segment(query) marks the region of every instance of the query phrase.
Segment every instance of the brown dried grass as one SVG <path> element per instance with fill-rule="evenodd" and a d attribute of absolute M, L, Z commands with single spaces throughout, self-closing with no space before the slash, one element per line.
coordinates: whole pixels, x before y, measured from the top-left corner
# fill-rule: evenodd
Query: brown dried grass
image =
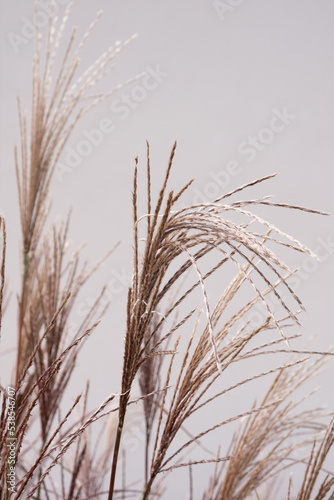
<path fill-rule="evenodd" d="M 100 498 L 161 498 L 166 487 L 165 479 L 176 469 L 187 469 L 193 498 L 193 466 L 213 463 L 213 476 L 209 479 L 203 498 L 219 500 L 251 498 L 254 493 L 268 491 L 268 486 L 298 461 L 290 459 L 294 450 L 306 447 L 310 454 L 303 461 L 305 474 L 296 497 L 300 500 L 334 498 L 333 473 L 323 471 L 333 445 L 333 422 L 321 424 L 329 416 L 321 409 L 302 409 L 307 393 L 295 400 L 303 385 L 320 370 L 326 356 L 334 354 L 293 348 L 294 335 L 286 336 L 285 328 L 297 322 L 302 303 L 287 281 L 293 272 L 278 255 L 281 247 L 314 256 L 305 246 L 255 213 L 256 206 L 268 206 L 321 214 L 316 211 L 270 201 L 269 197 L 232 202 L 235 195 L 271 179 L 271 175 L 253 181 L 210 202 L 178 208 L 178 203 L 191 181 L 175 193 L 169 187 L 176 146 L 172 149 L 162 186 L 154 204 L 151 183 L 150 149 L 147 143 L 146 213 L 139 216 L 138 201 L 142 188 L 138 186 L 138 158 L 135 162 L 132 200 L 133 218 L 133 279 L 128 291 L 126 328 L 121 389 L 119 394 L 112 393 L 95 411 L 88 411 L 88 389 L 76 398 L 62 417 L 63 401 L 81 347 L 102 319 L 105 308 L 101 308 L 104 288 L 73 336 L 69 334 L 69 321 L 80 290 L 104 260 L 92 268 L 80 263 L 80 248 L 68 257 L 67 242 L 69 219 L 46 230 L 50 204 L 50 186 L 57 161 L 73 129 L 83 115 L 106 96 L 89 96 L 89 92 L 110 71 L 115 57 L 131 40 L 107 50 L 80 77 L 76 76 L 82 51 L 99 17 L 94 21 L 75 50 L 75 28 L 66 46 L 61 67 L 55 79 L 53 73 L 71 8 L 69 4 L 59 25 L 52 9 L 44 55 L 42 38 L 38 35 L 33 63 L 33 91 L 30 123 L 19 102 L 21 144 L 15 155 L 22 236 L 22 283 L 19 295 L 17 356 L 14 385 L 16 392 L 16 460 L 18 480 L 15 493 L 10 495 L 6 476 L 9 451 L 7 446 L 9 418 L 7 392 L 1 387 L 0 440 L 0 498 L 77 499 Z M 142 401 L 142 412 L 145 429 L 142 484 L 128 484 L 125 474 L 127 456 L 121 445 L 129 404 Z M 275 376 L 262 400 L 240 411 L 234 411 L 230 396 L 242 387 L 271 375 Z M 205 443 L 206 436 L 234 423 L 240 425 L 230 444 L 220 443 L 218 451 L 199 459 L 190 459 L 194 446 L 208 453 Z M 220 399 L 230 413 L 190 432 L 188 425 L 195 415 L 205 414 Z M 100 434 L 107 443 L 102 453 L 91 443 L 90 428 L 113 415 L 117 421 L 109 435 Z M 5 301 L 6 225 L 1 216 L 0 289 L 0 328 Z M 224 273 L 228 266 L 235 268 L 234 276 L 223 288 L 215 305 L 209 297 L 209 280 Z M 229 377 L 230 369 L 247 360 L 254 361 L 255 371 L 231 384 Z M 264 313 L 262 324 L 254 327 L 248 318 L 251 310 L 261 303 Z M 123 461 L 121 488 L 116 490 L 117 465 Z M 281 305 L 279 315 L 271 309 L 271 296 Z M 263 357 L 273 359 L 269 369 L 261 365 Z M 247 286 L 253 297 L 239 301 Z M 273 357 L 279 353 L 289 356 L 282 362 Z M 82 407 L 79 417 L 71 424 L 80 403 Z M 109 492 L 104 488 L 111 467 Z M 289 500 L 293 484 L 291 480 L 286 493 Z M 138 381 L 140 396 L 132 395 Z"/>

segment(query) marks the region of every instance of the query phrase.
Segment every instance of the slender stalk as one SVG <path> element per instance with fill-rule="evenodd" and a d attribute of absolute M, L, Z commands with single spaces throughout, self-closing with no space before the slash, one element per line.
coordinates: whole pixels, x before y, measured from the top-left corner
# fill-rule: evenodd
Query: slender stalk
<path fill-rule="evenodd" d="M 24 255 L 24 272 L 22 281 L 22 285 L 21 300 L 19 306 L 19 313 L 18 336 L 17 353 L 16 368 L 16 372 L 15 387 L 17 387 L 21 375 L 20 370 L 22 363 L 21 357 L 22 355 L 22 337 L 23 325 L 25 313 L 26 305 L 27 285 L 29 268 L 28 267 L 29 258 L 28 260 L 28 254 L 25 250 Z"/>
<path fill-rule="evenodd" d="M 108 500 L 112 500 L 113 498 L 117 468 L 118 461 L 121 441 L 122 434 L 126 411 L 129 398 L 129 393 L 125 394 L 122 394 L 120 399 L 119 418 L 118 426 L 115 441 L 112 464 L 110 482 L 108 497 Z"/>
<path fill-rule="evenodd" d="M 147 484 L 148 478 L 149 460 L 149 449 L 150 433 L 148 429 L 146 431 L 145 454 L 145 485 Z"/>
<path fill-rule="evenodd" d="M 115 445 L 114 449 L 112 466 L 109 491 L 108 497 L 108 500 L 112 500 L 114 491 L 115 482 L 117 466 L 119 452 L 123 427 L 123 423 L 122 425 L 120 421 L 119 423 L 116 436 Z"/>
<path fill-rule="evenodd" d="M 143 495 L 143 499 L 141 500 L 148 500 L 152 485 L 155 477 L 153 476 L 152 475 L 148 483 L 146 484 L 145 489 Z"/>

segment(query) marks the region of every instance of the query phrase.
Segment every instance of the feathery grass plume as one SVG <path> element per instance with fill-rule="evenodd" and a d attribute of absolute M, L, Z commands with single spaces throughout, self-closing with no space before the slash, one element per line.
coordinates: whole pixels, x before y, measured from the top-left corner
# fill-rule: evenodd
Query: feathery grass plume
<path fill-rule="evenodd" d="M 118 395 L 116 394 L 110 394 L 100 405 L 97 409 L 87 415 L 68 429 L 61 434 L 60 431 L 63 427 L 68 417 L 73 411 L 79 401 L 80 395 L 76 400 L 70 409 L 67 415 L 62 420 L 44 448 L 37 458 L 36 461 L 26 473 L 22 480 L 17 483 L 18 490 L 14 499 L 19 500 L 23 491 L 26 491 L 24 499 L 35 498 L 35 492 L 39 490 L 40 486 L 44 484 L 44 490 L 46 495 L 48 490 L 45 486 L 45 481 L 54 467 L 59 464 L 64 456 L 73 445 L 77 442 L 79 438 L 85 434 L 91 425 L 100 420 L 114 413 L 119 411 L 119 407 L 109 408 L 110 404 Z M 40 463 L 46 465 L 38 478 L 34 485 L 29 485 L 29 481 L 34 479 L 34 473 L 37 469 Z M 136 404 L 145 398 L 151 396 L 151 394 L 128 401 L 128 405 Z M 29 489 L 24 490 L 28 484 Z M 72 468 L 71 473 L 74 473 Z"/>
<path fill-rule="evenodd" d="M 334 419 L 332 419 L 325 432 L 322 440 L 318 445 L 315 440 L 306 468 L 303 482 L 296 498 L 296 500 L 312 500 L 310 499 L 321 500 L 328 498 L 331 500 L 334 498 L 334 473 L 326 471 L 324 469 L 325 462 L 328 457 L 330 452 L 333 448 L 334 442 Z M 290 495 L 288 494 L 287 500 L 290 500 Z M 316 482 L 320 480 L 320 485 Z M 321 481 L 321 475 L 323 478 Z"/>
<path fill-rule="evenodd" d="M 29 356 L 27 349 L 29 342 L 26 335 L 24 324 L 28 312 L 29 283 L 31 272 L 31 262 L 39 241 L 49 210 L 48 200 L 50 183 L 56 168 L 60 156 L 77 122 L 87 111 L 100 102 L 103 98 L 122 87 L 121 84 L 106 95 L 89 97 L 89 92 L 112 70 L 115 57 L 130 43 L 133 37 L 122 44 L 117 43 L 104 52 L 100 57 L 78 77 L 77 72 L 82 52 L 101 14 L 100 12 L 75 49 L 76 28 L 73 29 L 63 55 L 61 55 L 60 47 L 73 2 L 67 6 L 60 24 L 54 13 L 54 3 L 51 4 L 45 54 L 43 48 L 41 33 L 37 26 L 36 45 L 33 63 L 33 76 L 31 121 L 29 127 L 26 112 L 22 110 L 20 100 L 18 102 L 21 141 L 20 154 L 15 148 L 15 157 L 22 235 L 22 259 L 23 265 L 22 288 L 20 302 L 16 384 Z M 57 59 L 62 63 L 55 81 L 52 75 Z"/>
<path fill-rule="evenodd" d="M 61 486 L 60 491 L 54 488 L 53 494 L 55 498 L 71 500 L 82 498 L 94 498 L 98 499 L 103 493 L 103 483 L 109 467 L 110 450 L 106 450 L 98 455 L 102 437 L 105 438 L 105 426 L 103 426 L 97 439 L 93 444 L 90 426 L 78 436 L 76 443 L 73 442 L 73 450 L 60 458 L 58 469 L 58 476 L 48 476 L 48 487 L 51 492 L 52 486 L 58 480 Z M 82 398 L 82 407 L 79 418 L 75 423 L 72 428 L 67 429 L 65 434 L 58 435 L 58 439 L 63 440 L 66 438 L 66 433 L 69 434 L 76 428 L 83 427 L 89 415 L 87 408 L 87 402 L 89 387 L 88 383 Z"/>
<path fill-rule="evenodd" d="M 116 421 L 115 417 L 115 412 L 105 417 L 108 421 L 107 425 L 103 424 L 97 437 L 93 438 L 91 426 L 86 431 L 79 436 L 74 454 L 64 458 L 63 466 L 61 469 L 64 477 L 62 482 L 63 486 L 62 498 L 72 499 L 77 498 L 92 498 L 96 499 L 103 498 L 104 490 L 104 483 L 110 468 L 110 462 L 112 450 L 106 445 L 114 434 Z M 86 394 L 85 392 L 80 425 L 83 425 L 87 415 L 87 400 L 89 384 L 87 384 Z M 70 484 L 67 492 L 65 488 L 66 476 L 69 476 Z"/>
<path fill-rule="evenodd" d="M 66 345 L 82 335 L 97 319 L 101 321 L 108 304 L 101 308 L 104 288 L 86 315 L 75 327 L 70 319 L 79 292 L 92 274 L 101 265 L 103 260 L 89 270 L 86 262 L 80 267 L 80 249 L 74 253 L 72 257 L 66 261 L 66 252 L 68 245 L 67 238 L 69 218 L 66 223 L 59 226 L 55 226 L 44 236 L 42 244 L 36 250 L 31 263 L 31 275 L 33 279 L 29 280 L 28 313 L 24 325 L 26 336 L 29 341 L 29 355 L 34 368 L 22 387 L 19 402 L 26 394 L 35 380 L 40 380 L 40 386 L 44 381 L 43 376 L 46 372 L 47 368 L 52 365 Z M 66 361 L 44 389 L 38 401 L 41 426 L 42 442 L 44 443 L 52 425 L 53 420 L 74 368 L 79 348 L 79 346 L 72 350 Z M 86 336 L 80 346 L 81 347 L 87 338 Z M 43 338 L 43 331 L 47 333 Z"/>
<path fill-rule="evenodd" d="M 67 420 L 82 396 L 78 396 L 68 412 L 53 433 L 37 457 L 35 461 L 18 483 L 16 495 L 14 496 L 15 500 L 19 500 L 24 491 L 26 499 L 33 498 L 36 491 L 40 491 L 42 485 L 47 496 L 47 489 L 45 484 L 45 480 L 53 468 L 60 462 L 62 458 L 72 445 L 76 443 L 80 437 L 93 423 L 107 415 L 115 409 L 105 411 L 106 407 L 112 402 L 116 395 L 112 394 L 90 415 L 85 417 L 84 421 L 80 424 L 74 426 L 74 429 L 70 429 L 60 434 Z M 36 479 L 36 472 L 41 465 L 45 466 Z M 29 484 L 32 479 L 33 485 Z"/>
<path fill-rule="evenodd" d="M 29 467 L 24 458 L 30 445 L 23 438 L 30 428 L 32 419 L 36 414 L 34 410 L 37 405 L 40 424 L 40 449 L 43 450 L 51 434 L 55 415 L 60 405 L 74 368 L 79 350 L 87 339 L 89 334 L 101 320 L 108 305 L 102 307 L 103 289 L 86 315 L 75 326 L 70 320 L 72 310 L 75 306 L 78 293 L 91 275 L 102 264 L 102 260 L 90 270 L 85 262 L 81 267 L 79 263 L 80 252 L 76 251 L 70 259 L 66 259 L 68 221 L 64 224 L 53 227 L 50 233 L 46 234 L 34 253 L 34 259 L 31 263 L 31 278 L 29 282 L 29 298 L 28 307 L 29 315 L 25 324 L 25 330 L 30 343 L 29 358 L 18 382 L 16 398 L 17 407 L 16 416 L 18 452 L 17 457 L 18 468 Z"/>
<path fill-rule="evenodd" d="M 68 223 L 69 219 L 58 227 L 54 226 L 48 233 L 43 233 L 49 212 L 49 189 L 60 156 L 78 120 L 90 109 L 108 95 L 122 87 L 118 86 L 104 95 L 93 96 L 89 93 L 112 69 L 115 58 L 131 41 L 133 37 L 122 44 L 118 42 L 108 49 L 90 66 L 78 76 L 77 72 L 82 52 L 101 14 L 99 13 L 75 48 L 76 28 L 72 30 L 69 40 L 63 50 L 61 46 L 73 1 L 66 8 L 63 17 L 58 24 L 53 0 L 50 7 L 48 30 L 43 47 L 41 30 L 37 27 L 35 52 L 33 62 L 32 102 L 30 123 L 18 99 L 21 144 L 19 152 L 15 147 L 15 159 L 22 237 L 22 283 L 19 301 L 18 343 L 15 382 L 16 394 L 16 461 L 20 487 L 19 497 L 30 482 L 42 473 L 41 465 L 47 450 L 57 437 L 54 433 L 54 419 L 75 365 L 78 352 L 81 346 L 102 317 L 105 309 L 102 305 L 103 289 L 88 313 L 74 329 L 69 320 L 79 292 L 89 277 L 101 263 L 88 270 L 87 263 L 79 266 L 79 250 L 69 260 L 66 255 Z M 38 407 L 41 432 L 41 448 L 35 465 L 31 468 L 31 446 L 25 436 L 30 430 Z M 1 423 L 2 445 L 6 437 L 7 415 L 4 410 Z M 0 483 L 3 488 L 6 483 L 5 459 L 0 468 Z M 0 291 L 2 304 L 4 273 L 4 253 L 2 253 Z M 48 495 L 47 488 L 40 479 L 37 496 Z M 58 61 L 60 68 L 55 79 L 53 74 Z M 5 238 L 5 229 L 1 218 L 1 227 Z M 3 409 L 7 399 L 3 396 Z M 71 414 L 76 403 L 66 415 Z"/>
<path fill-rule="evenodd" d="M 60 353 L 56 359 L 49 365 L 38 379 L 31 385 L 27 391 L 23 391 L 24 398 L 20 400 L 16 396 L 15 407 L 15 459 L 17 486 L 20 486 L 20 493 L 16 498 L 21 498 L 20 495 L 31 480 L 35 480 L 38 471 L 44 459 L 48 456 L 47 452 L 50 446 L 54 444 L 55 440 L 59 439 L 59 434 L 62 427 L 78 402 L 80 397 L 75 402 L 57 428 L 54 430 L 50 428 L 48 434 L 44 440 L 41 435 L 41 447 L 33 456 L 31 443 L 27 438 L 27 434 L 31 428 L 31 422 L 34 416 L 34 409 L 37 405 L 45 392 L 63 366 L 71 356 L 72 351 L 76 350 L 78 345 L 86 338 L 97 325 L 96 322 L 78 338 L 77 338 Z M 3 454 L 4 459 L 0 467 L 0 483 L 2 488 L 9 494 L 9 490 L 4 485 L 8 485 L 6 476 L 7 472 L 8 459 L 10 450 L 6 445 L 6 441 L 8 437 L 9 412 L 3 411 L 1 417 L 0 428 L 1 432 L 0 439 L 0 448 Z M 24 383 L 29 367 L 41 344 L 39 344 L 32 355 L 30 361 L 26 367 L 19 385 L 18 392 L 20 389 L 20 384 Z M 51 329 L 61 309 L 60 308 L 45 333 L 41 339 L 41 343 Z M 2 396 L 3 398 L 3 408 L 6 408 L 6 396 L 3 390 Z M 34 465 L 31 465 L 31 461 L 35 460 Z M 44 484 L 40 488 L 47 488 Z M 66 301 L 60 306 L 63 307 Z M 32 438 L 34 442 L 37 438 Z M 38 496 L 40 499 L 40 490 Z"/>
<path fill-rule="evenodd" d="M 313 442 L 315 431 L 320 435 L 324 426 L 318 423 L 321 417 L 327 416 L 323 409 L 304 410 L 297 413 L 296 411 L 305 398 L 294 401 L 296 390 L 316 374 L 324 363 L 324 357 L 311 363 L 309 355 L 289 364 L 279 370 L 261 404 L 262 407 L 270 402 L 277 403 L 272 406 L 262 410 L 248 417 L 246 423 L 241 425 L 237 435 L 233 437 L 230 450 L 231 457 L 227 465 L 220 470 L 220 481 L 216 475 L 214 490 L 210 498 L 217 500 L 231 498 L 240 500 L 248 498 L 274 479 L 279 477 L 282 471 L 293 466 L 298 463 L 298 459 L 291 459 L 291 455 L 297 450 L 301 453 L 300 449 Z"/>
<path fill-rule="evenodd" d="M 165 388 L 169 386 L 176 353 L 181 333 L 177 337 L 172 350 L 165 350 L 165 342 L 180 331 L 194 313 L 195 309 L 186 314 L 162 336 L 157 334 L 162 325 L 166 326 L 168 318 L 197 287 L 202 291 L 204 308 L 208 321 L 200 337 L 195 343 L 195 333 L 199 319 L 190 338 L 171 398 L 170 407 L 166 407 L 166 388 L 160 406 L 155 443 L 152 454 L 150 477 L 147 483 L 143 498 L 147 498 L 156 477 L 160 472 L 171 468 L 170 461 L 172 457 L 166 458 L 167 452 L 177 433 L 188 417 L 203 406 L 199 401 L 223 371 L 240 357 L 245 346 L 261 331 L 268 328 L 276 328 L 286 342 L 281 325 L 288 318 L 297 323 L 297 317 L 278 290 L 279 285 L 285 288 L 301 309 L 302 304 L 287 282 L 287 278 L 291 271 L 284 263 L 267 245 L 267 240 L 313 256 L 306 247 L 265 220 L 249 211 L 248 206 L 269 204 L 268 198 L 226 204 L 225 200 L 236 193 L 273 177 L 269 176 L 259 179 L 218 198 L 211 203 L 204 203 L 175 210 L 175 205 L 190 183 L 175 194 L 167 189 L 176 147 L 176 142 L 172 149 L 165 177 L 155 207 L 152 206 L 149 145 L 147 149 L 147 214 L 138 218 L 137 181 L 138 158 L 135 162 L 132 203 L 133 207 L 134 246 L 133 280 L 128 292 L 127 319 L 119 418 L 110 483 L 109 500 L 113 497 L 117 463 L 127 404 L 133 383 L 140 369 L 140 380 L 143 381 L 145 363 L 152 357 L 170 355 L 170 362 L 165 381 Z M 210 308 L 205 280 L 229 261 L 236 267 L 236 276 L 226 289 L 212 312 Z M 246 330 L 233 338 L 229 338 L 233 325 L 257 302 L 262 302 L 266 311 L 267 318 L 262 328 Z M 250 284 L 256 297 L 220 328 L 218 324 L 226 308 L 238 291 L 246 283 Z M 190 268 L 195 270 L 197 281 L 166 310 L 164 302 L 168 293 L 175 288 Z M 288 317 L 278 321 L 265 298 L 268 293 L 273 293 Z M 215 251 L 222 257 L 205 275 L 200 268 L 200 260 Z M 247 227 L 254 222 L 263 227 L 266 233 L 261 234 L 250 231 Z M 243 217 L 245 222 L 237 224 L 226 217 L 231 212 Z M 142 239 L 141 222 L 147 218 L 146 233 Z M 259 277 L 267 289 L 262 293 L 256 283 Z M 271 205 L 309 211 L 303 208 L 271 203 Z M 144 239 L 144 249 L 140 253 L 140 243 Z M 170 275 L 172 266 L 177 264 L 178 268 Z M 164 410 L 168 418 L 163 425 Z M 157 321 L 159 311 L 163 311 L 162 317 Z M 276 277 L 277 281 L 273 282 L 271 275 Z"/>
<path fill-rule="evenodd" d="M 90 270 L 85 262 L 80 269 L 79 260 L 79 251 L 75 252 L 71 258 L 65 261 L 68 223 L 52 229 L 52 239 L 48 233 L 44 239 L 40 256 L 37 262 L 33 261 L 31 265 L 34 272 L 35 279 L 29 295 L 29 319 L 26 330 L 29 334 L 29 339 L 34 347 L 19 380 L 17 390 L 17 405 L 16 418 L 18 451 L 22 445 L 21 453 L 17 455 L 18 466 L 27 470 L 28 465 L 23 458 L 30 445 L 22 440 L 29 429 L 35 406 L 38 406 L 41 434 L 41 454 L 49 442 L 51 446 L 52 425 L 74 368 L 79 350 L 91 332 L 99 323 L 108 305 L 101 303 L 105 289 L 103 289 L 83 319 L 76 326 L 69 322 L 71 311 L 76 303 L 77 294 L 90 276 L 102 264 L 102 260 Z M 39 246 L 34 255 L 38 256 Z"/>

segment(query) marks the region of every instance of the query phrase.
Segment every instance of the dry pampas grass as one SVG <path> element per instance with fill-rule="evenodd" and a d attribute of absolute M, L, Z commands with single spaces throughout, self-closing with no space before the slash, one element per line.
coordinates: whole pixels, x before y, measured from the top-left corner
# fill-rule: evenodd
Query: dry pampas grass
<path fill-rule="evenodd" d="M 111 394 L 96 410 L 88 410 L 88 388 L 67 408 L 64 401 L 81 347 L 102 321 L 106 308 L 103 289 L 81 324 L 71 329 L 70 321 L 78 296 L 90 277 L 103 263 L 104 258 L 93 267 L 81 262 L 80 248 L 69 255 L 68 237 L 70 217 L 48 229 L 51 185 L 57 162 L 72 131 L 84 113 L 107 96 L 88 94 L 110 70 L 117 55 L 130 41 L 111 47 L 78 77 L 79 58 L 97 21 L 94 21 L 75 50 L 75 28 L 66 46 L 59 71 L 54 75 L 71 4 L 59 24 L 51 7 L 47 40 L 38 35 L 33 63 L 33 89 L 30 119 L 19 103 L 21 145 L 15 152 L 22 248 L 21 258 L 22 280 L 18 298 L 18 323 L 17 356 L 11 390 L 1 385 L 0 453 L 0 499 L 67 499 L 162 498 L 175 469 L 183 470 L 189 481 L 189 498 L 220 499 L 270 498 L 273 484 L 298 465 L 303 468 L 303 479 L 299 481 L 292 475 L 284 493 L 286 498 L 300 500 L 334 498 L 334 477 L 328 461 L 333 446 L 333 421 L 325 409 L 304 406 L 310 399 L 309 382 L 333 353 L 293 347 L 298 335 L 285 333 L 288 327 L 299 322 L 302 303 L 288 282 L 293 272 L 280 256 L 281 248 L 315 257 L 309 249 L 256 213 L 257 206 L 322 214 L 314 210 L 272 202 L 269 197 L 236 201 L 236 196 L 258 188 L 275 175 L 269 175 L 242 186 L 210 202 L 187 206 L 179 205 L 191 182 L 175 191 L 170 189 L 176 143 L 172 149 L 161 188 L 156 197 L 152 189 L 150 149 L 147 143 L 146 186 L 138 185 L 138 158 L 135 162 L 132 197 L 133 229 L 133 275 L 128 289 L 121 388 L 117 394 L 112 380 L 108 382 Z M 123 445 L 129 407 L 136 401 L 144 425 L 140 479 L 127 479 L 127 449 Z M 5 283 L 6 255 L 6 224 L 1 215 L 0 288 L 0 326 L 7 299 Z M 268 383 L 266 392 L 249 406 L 246 399 L 234 409 L 235 394 L 259 380 Z M 193 470 L 202 463 L 209 472 L 202 492 L 194 495 Z M 251 320 L 251 311 L 260 306 L 263 312 L 262 321 L 255 325 Z M 213 300 L 209 291 L 214 278 L 219 285 L 219 297 Z M 205 440 L 213 434 L 218 441 L 217 450 L 210 451 Z M 9 445 L 9 429 L 15 429 L 15 452 Z M 142 191 L 146 189 L 144 213 L 138 213 Z M 15 463 L 15 487 L 11 486 L 10 463 Z M 236 377 L 234 369 L 244 365 L 252 368 Z M 235 429 L 228 443 L 224 428 Z M 217 401 L 224 411 L 216 413 Z M 95 428 L 100 436 L 94 445 Z"/>

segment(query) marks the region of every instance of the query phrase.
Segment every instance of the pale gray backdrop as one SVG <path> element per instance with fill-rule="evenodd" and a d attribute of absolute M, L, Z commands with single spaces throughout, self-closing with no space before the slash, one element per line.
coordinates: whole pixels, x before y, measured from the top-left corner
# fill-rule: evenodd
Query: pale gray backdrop
<path fill-rule="evenodd" d="M 75 245 L 88 241 L 84 254 L 92 261 L 105 254 L 117 240 L 123 242 L 87 290 L 73 320 L 79 321 L 82 313 L 98 291 L 99 283 L 108 282 L 112 304 L 106 321 L 83 351 L 68 399 L 82 389 L 86 378 L 91 377 L 91 405 L 98 404 L 109 392 L 118 390 L 122 351 L 127 280 L 131 269 L 131 212 L 129 202 L 134 159 L 139 154 L 140 180 L 144 180 L 146 139 L 150 141 L 155 187 L 163 174 L 173 142 L 178 141 L 172 184 L 175 189 L 194 177 L 194 186 L 185 198 L 187 202 L 211 197 L 268 173 L 279 172 L 279 177 L 249 195 L 275 194 L 277 200 L 306 206 L 333 213 L 333 120 L 334 108 L 333 93 L 334 3 L 329 0 L 255 0 L 197 1 L 157 0 L 75 0 L 69 25 L 78 24 L 81 35 L 99 10 L 105 11 L 85 50 L 82 68 L 86 67 L 104 50 L 116 40 L 124 41 L 136 32 L 139 36 L 119 57 L 114 71 L 98 89 L 103 91 L 147 70 L 152 75 L 150 80 L 140 79 L 90 112 L 79 125 L 69 142 L 67 151 L 83 151 L 80 146 L 105 117 L 113 122 L 113 130 L 82 154 L 71 165 L 64 153 L 62 160 L 68 171 L 57 176 L 53 183 L 53 214 L 64 216 L 69 207 L 74 207 L 70 236 Z M 14 292 L 2 336 L 2 351 L 15 345 L 15 293 L 19 286 L 18 251 L 19 223 L 12 146 L 19 140 L 15 96 L 20 92 L 24 105 L 29 106 L 32 56 L 34 47 L 32 0 L 1 0 L 1 209 L 8 220 L 8 279 Z M 320 262 L 315 264 L 295 255 L 291 263 L 302 266 L 297 289 L 308 311 L 302 317 L 305 340 L 316 335 L 313 346 L 323 350 L 333 343 L 332 317 L 333 305 L 334 231 L 332 218 L 269 210 L 268 217 L 314 250 L 320 250 Z M 316 381 L 323 386 L 315 401 L 333 408 L 332 385 L 333 363 L 329 363 L 327 372 Z M 1 383 L 8 384 L 13 353 L 1 357 Z M 55 2 L 61 14 L 68 1 Z"/>

